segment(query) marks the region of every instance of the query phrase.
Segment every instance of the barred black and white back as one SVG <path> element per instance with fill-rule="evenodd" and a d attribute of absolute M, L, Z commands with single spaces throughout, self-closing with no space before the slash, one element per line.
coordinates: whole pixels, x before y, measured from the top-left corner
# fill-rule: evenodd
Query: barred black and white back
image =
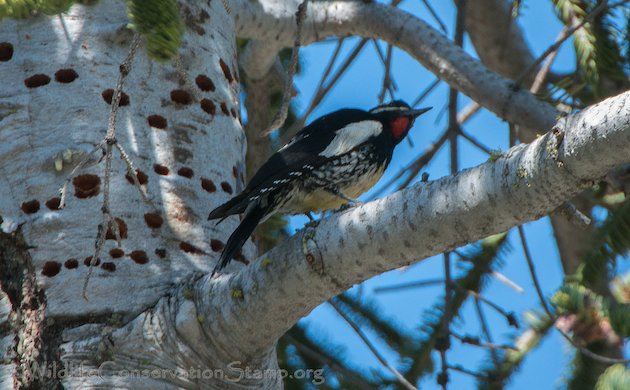
<path fill-rule="evenodd" d="M 413 124 L 414 119 L 429 109 L 412 110 L 405 102 L 396 101 L 385 105 L 378 106 L 369 111 L 354 109 L 343 109 L 321 117 L 299 131 L 291 141 L 272 156 L 257 172 L 242 192 L 229 201 L 210 212 L 209 219 L 224 219 L 231 215 L 245 213 L 244 218 L 228 240 L 214 272 L 225 267 L 243 245 L 258 224 L 276 212 L 296 214 L 333 209 L 359 196 L 375 184 L 382 175 L 390 161 L 395 147 L 406 135 Z"/>

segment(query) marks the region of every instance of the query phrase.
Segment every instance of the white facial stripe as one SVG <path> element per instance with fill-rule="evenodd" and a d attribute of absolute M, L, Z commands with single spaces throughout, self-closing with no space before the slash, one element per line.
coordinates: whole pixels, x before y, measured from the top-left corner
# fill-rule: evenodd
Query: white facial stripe
<path fill-rule="evenodd" d="M 383 107 L 380 107 L 370 110 L 370 113 L 375 114 L 387 111 L 394 111 L 392 112 L 399 111 L 405 111 L 410 109 L 407 107 L 387 106 Z"/>
<path fill-rule="evenodd" d="M 334 138 L 324 151 L 323 151 L 318 155 L 325 157 L 332 157 L 344 154 L 366 141 L 371 137 L 378 136 L 382 131 L 383 127 L 381 123 L 377 121 L 367 120 L 359 122 L 352 123 L 336 131 Z"/>

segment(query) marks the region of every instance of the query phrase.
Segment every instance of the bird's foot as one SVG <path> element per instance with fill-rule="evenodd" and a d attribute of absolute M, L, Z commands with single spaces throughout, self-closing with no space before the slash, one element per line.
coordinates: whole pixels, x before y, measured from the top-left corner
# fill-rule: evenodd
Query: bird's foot
<path fill-rule="evenodd" d="M 305 224 L 304 227 L 307 228 L 316 228 L 319 224 L 320 223 L 319 220 L 311 220 Z"/>
<path fill-rule="evenodd" d="M 316 220 L 310 212 L 306 212 L 303 214 L 309 218 L 309 222 L 307 222 L 304 226 L 307 228 L 314 228 L 318 226 L 319 222 L 320 221 Z"/>
<path fill-rule="evenodd" d="M 342 209 L 345 205 L 347 207 L 353 207 L 361 204 L 363 203 L 359 201 L 346 195 L 337 188 L 338 187 L 333 186 L 326 189 L 328 192 L 346 201 L 347 203 L 341 206 Z M 348 206 L 348 202 L 350 205 Z"/>

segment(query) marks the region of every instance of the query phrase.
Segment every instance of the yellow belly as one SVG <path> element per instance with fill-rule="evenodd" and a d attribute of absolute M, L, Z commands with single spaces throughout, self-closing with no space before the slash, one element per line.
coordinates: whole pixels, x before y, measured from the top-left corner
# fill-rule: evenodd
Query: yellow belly
<path fill-rule="evenodd" d="M 291 202 L 283 207 L 284 211 L 296 213 L 303 213 L 311 211 L 321 211 L 334 209 L 338 208 L 347 202 L 347 201 L 325 190 L 317 190 L 297 197 Z M 384 168 L 380 168 L 374 173 L 363 178 L 353 185 L 340 188 L 340 191 L 346 196 L 350 198 L 356 198 L 371 188 L 383 175 Z"/>

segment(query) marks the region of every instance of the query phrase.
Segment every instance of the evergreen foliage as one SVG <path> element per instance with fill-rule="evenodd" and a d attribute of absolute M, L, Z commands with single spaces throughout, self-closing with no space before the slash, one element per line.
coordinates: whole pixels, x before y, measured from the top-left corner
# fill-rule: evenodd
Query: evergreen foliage
<path fill-rule="evenodd" d="M 179 16 L 179 10 L 176 0 L 128 0 L 129 17 L 133 28 L 144 36 L 147 46 L 147 52 L 150 58 L 159 61 L 166 61 L 175 57 L 180 46 L 184 30 L 182 22 Z"/>
<path fill-rule="evenodd" d="M 598 99 L 607 96 L 606 90 L 610 89 L 608 84 L 614 83 L 618 89 L 628 85 L 628 76 L 624 71 L 624 61 L 618 42 L 613 38 L 617 35 L 614 25 L 611 21 L 612 11 L 606 9 L 595 16 L 574 33 L 573 37 L 580 81 L 590 87 L 587 91 L 582 91 L 582 98 L 588 100 Z M 569 27 L 580 25 L 599 3 L 593 0 L 553 0 L 560 20 Z"/>

